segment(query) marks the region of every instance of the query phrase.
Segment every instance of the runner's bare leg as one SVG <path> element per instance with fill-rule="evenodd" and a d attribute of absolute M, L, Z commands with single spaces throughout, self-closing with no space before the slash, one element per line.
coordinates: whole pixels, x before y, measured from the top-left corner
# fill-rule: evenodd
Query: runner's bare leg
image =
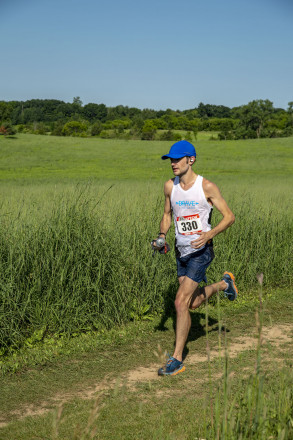
<path fill-rule="evenodd" d="M 189 310 L 197 308 L 204 302 L 209 299 L 212 295 L 218 291 L 226 290 L 227 284 L 223 281 L 206 286 L 202 288 L 198 288 L 198 283 L 187 277 L 179 277 L 179 283 L 180 285 L 175 299 L 176 317 L 176 342 L 173 357 L 181 361 L 182 361 L 183 350 L 191 327 L 191 318 Z"/>

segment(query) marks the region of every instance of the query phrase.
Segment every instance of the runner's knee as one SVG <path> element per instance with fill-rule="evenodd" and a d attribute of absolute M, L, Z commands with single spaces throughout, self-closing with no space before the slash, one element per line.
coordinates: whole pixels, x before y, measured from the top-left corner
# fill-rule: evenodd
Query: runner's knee
<path fill-rule="evenodd" d="M 175 307 L 177 311 L 184 309 L 189 308 L 190 300 L 192 295 L 186 294 L 182 292 L 179 291 L 176 296 L 175 303 Z"/>

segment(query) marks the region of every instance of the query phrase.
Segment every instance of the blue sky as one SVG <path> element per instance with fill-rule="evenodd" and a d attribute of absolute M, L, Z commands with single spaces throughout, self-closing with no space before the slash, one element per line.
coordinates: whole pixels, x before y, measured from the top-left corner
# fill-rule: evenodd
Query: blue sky
<path fill-rule="evenodd" d="M 254 99 L 270 99 L 276 107 L 287 108 L 287 103 L 293 100 L 293 6 L 291 0 L 147 0 L 105 1 L 101 0 L 0 0 L 1 12 L 0 37 L 1 44 L 0 89 L 0 100 L 19 100 L 52 98 L 72 102 L 72 98 L 79 95 L 84 104 L 94 102 L 114 106 L 119 104 L 144 108 L 164 109 L 169 108 L 182 110 L 196 107 L 201 102 L 232 107 L 245 104 Z"/>

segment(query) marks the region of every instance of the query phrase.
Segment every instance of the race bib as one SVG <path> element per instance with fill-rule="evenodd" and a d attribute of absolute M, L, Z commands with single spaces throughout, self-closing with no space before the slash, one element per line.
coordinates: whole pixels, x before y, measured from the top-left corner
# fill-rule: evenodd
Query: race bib
<path fill-rule="evenodd" d="M 195 215 L 177 217 L 176 221 L 177 221 L 178 232 L 183 235 L 192 235 L 202 231 L 202 224 L 200 219 L 199 214 L 193 214 Z"/>

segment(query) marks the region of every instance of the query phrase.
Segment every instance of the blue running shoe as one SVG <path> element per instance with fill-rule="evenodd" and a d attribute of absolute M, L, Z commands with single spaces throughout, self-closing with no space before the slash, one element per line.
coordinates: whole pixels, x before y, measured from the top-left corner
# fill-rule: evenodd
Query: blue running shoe
<path fill-rule="evenodd" d="M 227 284 L 228 286 L 225 291 L 224 289 L 224 294 L 230 301 L 234 301 L 237 298 L 238 290 L 235 283 L 235 279 L 234 275 L 230 272 L 225 272 L 223 277 L 222 280 L 224 280 Z"/>
<path fill-rule="evenodd" d="M 172 376 L 177 375 L 177 374 L 185 371 L 185 367 L 182 362 L 178 360 L 173 357 L 169 357 L 165 367 L 160 368 L 158 371 L 158 375 L 161 376 L 169 375 Z"/>

